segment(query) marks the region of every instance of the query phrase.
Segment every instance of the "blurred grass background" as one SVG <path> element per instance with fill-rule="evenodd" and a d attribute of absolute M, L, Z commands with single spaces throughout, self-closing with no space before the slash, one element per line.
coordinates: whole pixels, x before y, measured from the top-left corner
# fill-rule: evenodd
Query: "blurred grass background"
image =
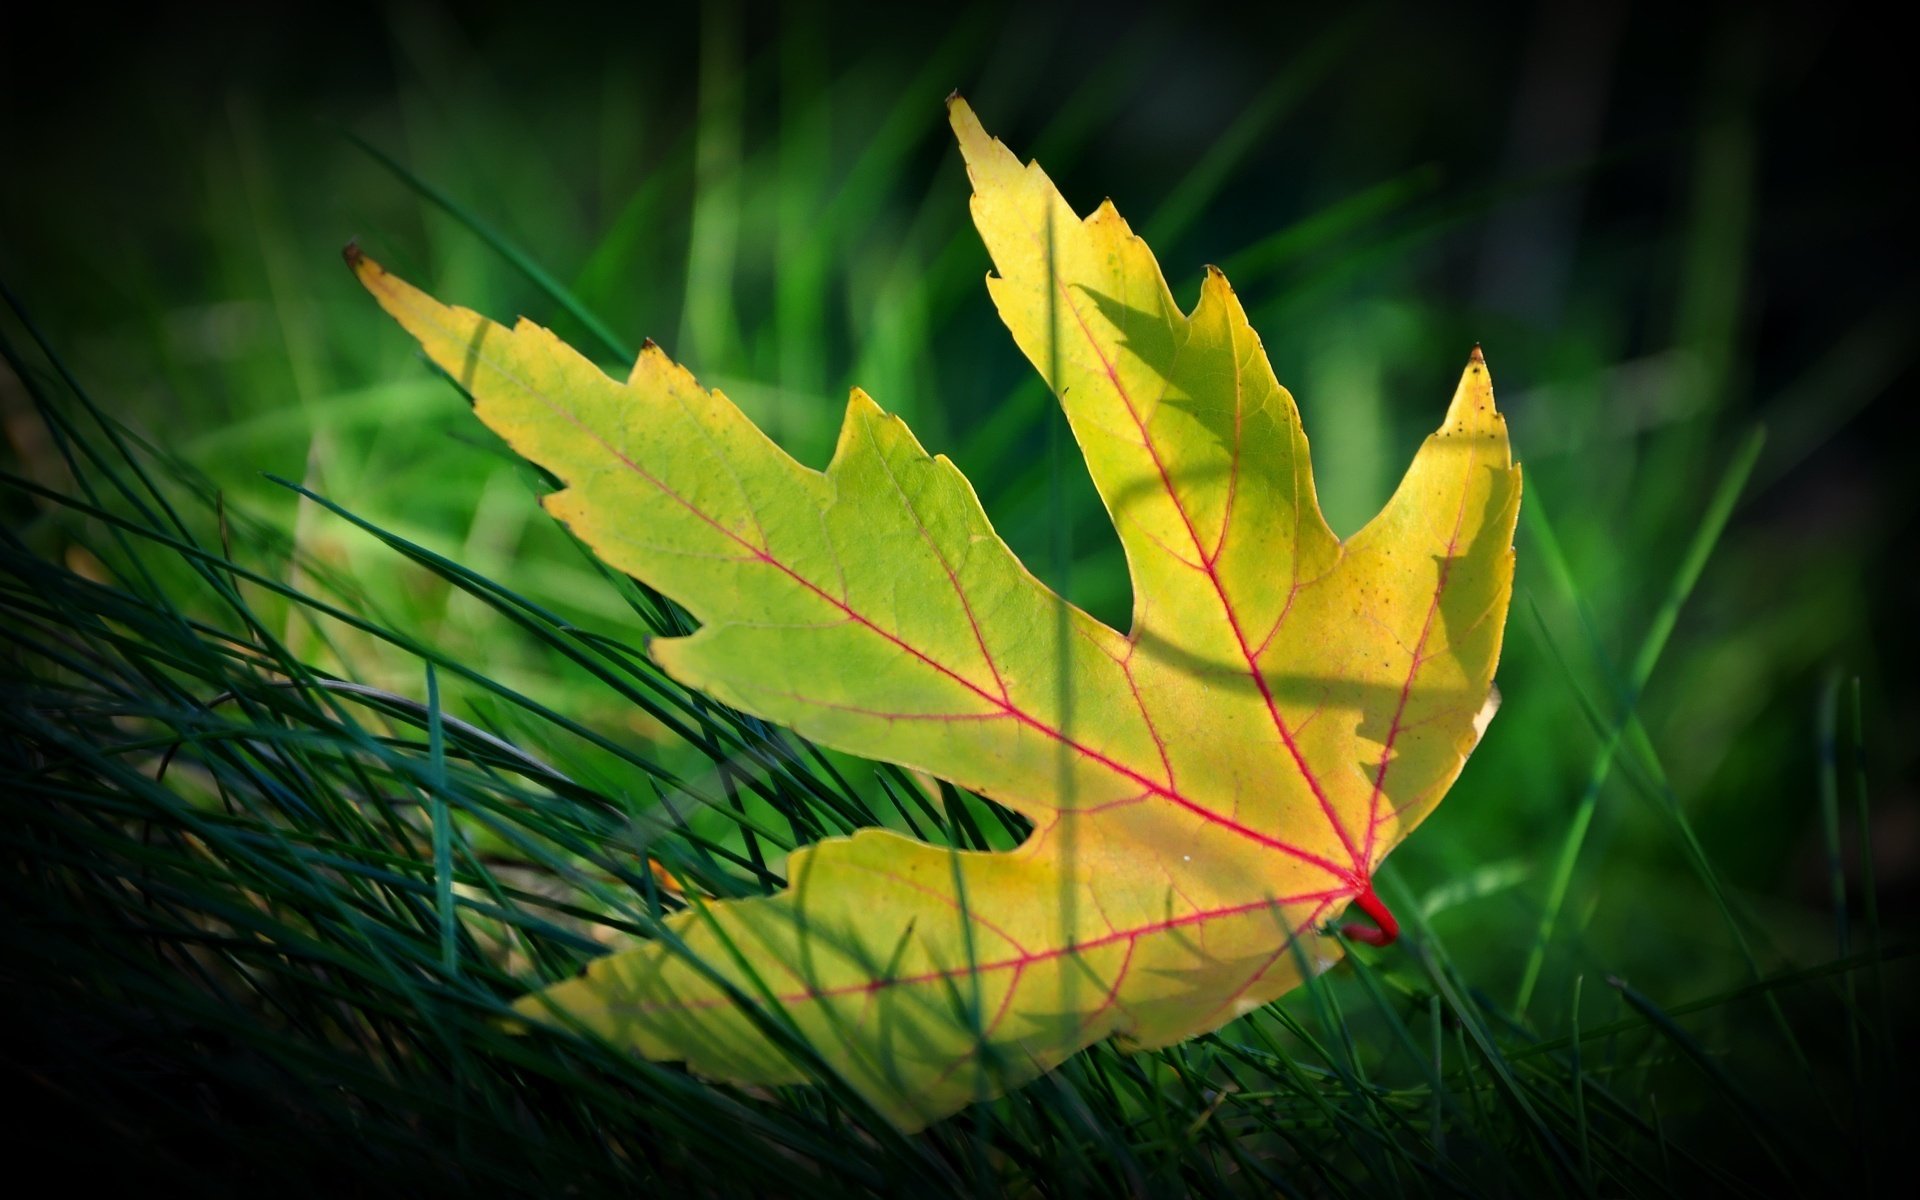
<path fill-rule="evenodd" d="M 1121 629 L 1130 603 L 1120 551 L 1053 406 L 993 315 L 940 100 L 956 86 L 1017 153 L 1039 158 L 1082 212 L 1108 195 L 1154 247 L 1183 303 L 1209 261 L 1226 269 L 1304 415 L 1328 520 L 1347 534 L 1377 508 L 1443 407 L 1469 347 L 1483 344 L 1529 485 L 1496 722 L 1443 809 L 1391 864 L 1465 980 L 1516 1023 L 1544 1035 L 1632 1014 L 1609 975 L 1670 1006 L 1859 950 L 1863 868 L 1871 864 L 1884 943 L 1911 929 L 1920 870 L 1920 796 L 1914 791 L 1914 472 L 1903 463 L 1920 291 L 1909 158 L 1917 106 L 1896 45 L 1844 7 L 1573 5 L 1296 7 L 1232 14 L 1109 6 L 976 5 L 936 18 L 801 4 L 539 8 L 408 4 L 317 6 L 215 19 L 153 9 L 107 36 L 79 15 L 45 11 L 0 39 L 0 276 L 95 398 L 289 546 L 288 579 L 346 579 L 360 611 L 684 778 L 714 758 L 448 578 L 267 477 L 279 476 L 508 587 L 570 624 L 638 643 L 630 602 L 537 510 L 538 479 L 487 436 L 338 264 L 349 237 L 408 279 L 498 318 L 527 314 L 613 369 L 649 336 L 738 403 L 802 461 L 823 464 L 855 382 L 968 474 L 1004 537 L 1041 577 Z M 1790 1120 L 1813 1107 L 1777 1024 L 1791 1019 L 1817 1074 L 1845 1094 L 1849 1030 L 1827 990 L 1724 1012 L 1701 1037 L 1746 1090 Z M 486 725 L 605 796 L 650 795 L 644 765 L 526 720 L 482 688 L 442 675 L 446 714 Z M 268 598 L 275 634 L 303 661 L 405 698 L 425 699 L 419 660 Z M 12 467 L 43 482 L 56 455 L 16 365 L 0 382 Z M 742 844 L 723 813 L 691 818 L 714 844 Z M 88 550 L 27 538 L 84 577 Z M 1854 942 L 1836 946 L 1835 859 Z M 45 511 L 13 496 L 9 516 L 28 531 Z M 872 773 L 833 759 L 864 791 Z"/>

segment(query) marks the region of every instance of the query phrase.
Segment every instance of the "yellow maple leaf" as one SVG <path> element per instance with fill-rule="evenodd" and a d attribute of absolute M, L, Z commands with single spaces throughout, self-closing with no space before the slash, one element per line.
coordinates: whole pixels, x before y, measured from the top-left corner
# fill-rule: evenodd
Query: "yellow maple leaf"
<path fill-rule="evenodd" d="M 733 406 L 649 343 L 624 383 L 609 378 L 547 331 L 524 321 L 510 329 L 434 300 L 355 253 L 349 259 L 372 294 L 472 396 L 478 417 L 565 484 L 545 505 L 607 562 L 678 600 L 702 623 L 697 634 L 651 642 L 652 657 L 678 680 L 831 747 L 921 770 L 992 798 L 1032 820 L 1034 834 L 1013 852 L 959 852 L 874 829 L 794 851 L 786 891 L 768 898 L 697 903 L 665 922 L 661 937 L 525 999 L 522 1013 L 576 1021 L 653 1059 L 684 1061 L 703 1076 L 752 1085 L 804 1082 L 827 1068 L 907 1130 L 1028 1080 L 1103 1037 L 1152 1048 L 1194 1036 L 1281 995 L 1340 953 L 1325 925 L 1351 902 L 1376 918 L 1355 932 L 1384 943 L 1395 931 L 1370 882 L 1381 859 L 1437 805 L 1481 735 L 1511 591 L 1520 476 L 1477 349 L 1445 414 L 1381 514 L 1343 543 L 1320 516 L 1300 417 L 1223 275 L 1210 268 L 1191 314 L 1176 306 L 1152 253 L 1108 203 L 1082 221 L 1036 164 L 1021 164 L 956 98 L 949 112 L 973 185 L 973 216 L 997 269 L 988 287 L 1013 338 L 1058 395 L 1127 555 L 1136 608 L 1125 635 L 1067 604 L 1030 574 L 997 537 L 965 477 L 857 389 L 825 472 L 796 464 Z"/>

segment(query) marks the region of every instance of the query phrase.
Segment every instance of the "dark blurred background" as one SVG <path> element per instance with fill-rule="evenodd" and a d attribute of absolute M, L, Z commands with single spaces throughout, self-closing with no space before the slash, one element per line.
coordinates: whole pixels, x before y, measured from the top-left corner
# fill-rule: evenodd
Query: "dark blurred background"
<path fill-rule="evenodd" d="M 1920 796 L 1915 793 L 1915 467 L 1908 461 L 1920 276 L 1914 231 L 1915 78 L 1909 45 L 1855 6 L 1622 4 L 1305 6 L 961 5 L 937 19 L 876 7 L 346 4 L 113 14 L 74 5 L 7 15 L 0 43 L 0 277 L 114 410 L 360 582 L 390 620 L 474 655 L 564 711 L 677 756 L 685 749 L 524 646 L 500 622 L 261 478 L 283 474 L 589 622 L 619 629 L 623 611 L 538 513 L 527 477 L 491 444 L 338 265 L 348 238 L 438 295 L 503 318 L 524 312 L 609 364 L 649 335 L 735 399 L 803 461 L 823 463 L 850 383 L 859 383 L 967 472 L 1006 537 L 1041 576 L 1122 628 L 1129 602 L 1117 545 L 1047 402 L 992 312 L 941 99 L 958 87 L 994 134 L 1043 163 L 1082 212 L 1109 196 L 1157 251 L 1178 298 L 1191 303 L 1203 262 L 1226 269 L 1304 414 L 1328 519 L 1344 535 L 1375 510 L 1442 409 L 1470 346 L 1483 344 L 1528 482 L 1498 721 L 1447 803 L 1395 863 L 1488 992 L 1513 996 L 1570 823 L 1590 789 L 1594 808 L 1537 992 L 1557 1012 L 1578 973 L 1621 973 L 1674 1002 L 1739 983 L 1745 971 L 1661 804 L 1684 811 L 1772 965 L 1836 954 L 1820 805 L 1822 731 L 1833 731 L 1849 797 L 1857 678 L 1869 826 L 1842 807 L 1849 887 L 1871 855 L 1887 928 L 1910 928 L 1920 874 Z M 1634 667 L 1729 471 L 1757 428 L 1767 439 L 1650 675 L 1617 768 L 1591 788 L 1603 744 L 1577 697 L 1617 721 Z M 6 400 L 15 456 L 38 454 L 15 396 Z M 529 263 L 593 316 L 559 305 Z M 353 667 L 378 682 L 382 661 L 369 651 Z"/>

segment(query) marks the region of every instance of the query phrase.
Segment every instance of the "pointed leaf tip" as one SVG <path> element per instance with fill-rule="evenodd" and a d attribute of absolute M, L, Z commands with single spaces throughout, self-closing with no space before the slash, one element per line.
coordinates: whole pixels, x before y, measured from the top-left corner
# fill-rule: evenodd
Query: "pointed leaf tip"
<path fill-rule="evenodd" d="M 963 157 L 971 169 L 975 163 L 989 156 L 996 142 L 984 129 L 965 98 L 956 92 L 946 101 L 949 124 L 959 143 Z"/>

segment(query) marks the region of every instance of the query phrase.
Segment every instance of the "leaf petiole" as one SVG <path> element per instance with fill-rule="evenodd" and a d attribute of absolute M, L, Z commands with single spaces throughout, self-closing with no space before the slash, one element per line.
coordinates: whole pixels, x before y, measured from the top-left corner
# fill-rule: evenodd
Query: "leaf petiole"
<path fill-rule="evenodd" d="M 1369 883 L 1355 899 L 1357 905 L 1375 924 L 1371 926 L 1357 922 L 1349 922 L 1339 930 L 1344 937 L 1378 947 L 1390 946 L 1399 936 L 1399 923 Z"/>

